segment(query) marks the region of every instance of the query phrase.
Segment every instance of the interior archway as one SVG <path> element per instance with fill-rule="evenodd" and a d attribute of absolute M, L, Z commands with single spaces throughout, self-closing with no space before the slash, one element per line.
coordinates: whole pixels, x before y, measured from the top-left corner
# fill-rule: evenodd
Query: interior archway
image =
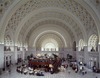
<path fill-rule="evenodd" d="M 79 47 L 78 45 L 79 51 L 84 51 L 84 48 L 85 44 L 82 38 L 81 40 L 80 38 L 79 43 Z"/>
<path fill-rule="evenodd" d="M 46 42 L 46 40 L 43 42 L 41 47 L 42 51 L 58 51 L 59 46 L 58 45 L 56 41 L 52 39 L 50 41 L 49 38 Z"/>
<path fill-rule="evenodd" d="M 98 37 L 94 34 L 90 36 L 88 43 L 88 51 L 96 51 L 97 44 L 99 43 L 97 43 Z"/>

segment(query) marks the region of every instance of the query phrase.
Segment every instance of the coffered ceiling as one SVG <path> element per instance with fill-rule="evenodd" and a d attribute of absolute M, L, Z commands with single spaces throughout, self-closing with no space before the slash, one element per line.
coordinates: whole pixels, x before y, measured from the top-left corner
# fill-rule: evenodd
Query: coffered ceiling
<path fill-rule="evenodd" d="M 91 8 L 95 5 L 91 1 L 89 5 L 88 2 L 84 0 L 1 0 L 0 3 L 0 21 L 1 19 L 0 26 L 1 32 L 0 34 L 1 42 L 4 42 L 5 35 L 7 35 L 7 33 L 12 33 L 8 30 L 11 30 L 13 34 L 13 42 L 14 40 L 15 44 L 20 41 L 23 45 L 27 42 L 31 47 L 33 45 L 37 37 L 41 37 L 40 39 L 47 36 L 48 38 L 49 33 L 56 34 L 57 38 L 56 36 L 57 41 L 59 41 L 59 38 L 63 40 L 62 41 L 67 43 L 67 45 L 75 41 L 78 43 L 79 40 L 82 39 L 87 43 L 87 41 L 91 34 L 97 34 L 95 35 L 99 36 L 99 18 L 97 14 L 99 13 L 98 8 L 95 11 Z M 57 35 L 55 32 L 60 33 L 61 35 L 61 36 Z M 42 36 L 39 35 L 44 32 L 46 31 L 46 33 L 42 34 Z M 63 39 L 61 37 L 62 35 L 64 39 Z M 56 31 L 54 32 L 50 32 L 51 31 Z M 38 41 L 37 44 L 39 44 Z M 47 32 L 47 31 L 49 31 L 48 33 Z M 97 7 L 99 7 L 98 5 Z M 43 28 L 44 27 L 46 28 Z M 33 41 L 30 41 L 31 40 Z"/>

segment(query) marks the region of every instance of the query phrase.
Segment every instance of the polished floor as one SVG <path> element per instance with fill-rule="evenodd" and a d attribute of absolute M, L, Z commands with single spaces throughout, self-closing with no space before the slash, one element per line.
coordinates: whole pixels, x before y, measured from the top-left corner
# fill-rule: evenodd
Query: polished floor
<path fill-rule="evenodd" d="M 83 74 L 76 73 L 72 70 L 70 69 L 72 68 L 69 68 L 65 71 L 60 72 L 56 74 L 44 73 L 46 75 L 42 76 L 30 75 L 26 74 L 28 75 L 21 74 L 16 72 L 16 67 L 12 67 L 11 71 L 12 69 L 11 73 L 10 73 L 6 71 L 1 74 L 3 75 L 0 75 L 0 78 L 96 78 L 96 76 L 99 78 L 100 78 L 100 74 L 92 73 L 91 71 L 87 70 L 88 71 L 86 75 L 81 75 Z M 68 70 L 71 70 L 71 72 L 69 75 Z"/>

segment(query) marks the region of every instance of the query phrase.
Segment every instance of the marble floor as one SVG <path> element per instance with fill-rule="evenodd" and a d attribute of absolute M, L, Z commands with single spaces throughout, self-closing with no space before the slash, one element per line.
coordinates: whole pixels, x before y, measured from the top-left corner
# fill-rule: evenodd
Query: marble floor
<path fill-rule="evenodd" d="M 27 74 L 28 75 L 21 74 L 16 72 L 16 67 L 12 67 L 11 71 L 12 70 L 10 75 L 7 71 L 6 71 L 1 74 L 3 75 L 0 75 L 0 78 L 96 78 L 96 76 L 99 78 L 100 78 L 100 74 L 92 73 L 93 72 L 86 70 L 88 71 L 86 75 L 81 75 L 83 74 L 76 73 L 72 70 L 70 69 L 72 68 L 69 68 L 65 71 L 64 72 L 60 72 L 56 74 L 44 73 L 46 75 L 42 76 L 29 75 Z M 71 70 L 71 72 L 69 75 L 68 70 Z"/>

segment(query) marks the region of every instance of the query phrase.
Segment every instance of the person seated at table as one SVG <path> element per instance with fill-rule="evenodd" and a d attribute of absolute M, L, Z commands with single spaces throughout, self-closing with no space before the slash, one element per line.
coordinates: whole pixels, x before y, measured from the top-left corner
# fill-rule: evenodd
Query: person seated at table
<path fill-rule="evenodd" d="M 17 68 L 17 72 L 22 73 L 22 67 L 20 66 L 18 67 Z"/>
<path fill-rule="evenodd" d="M 20 67 L 20 69 L 21 75 L 23 72 L 24 68 L 22 67 Z"/>
<path fill-rule="evenodd" d="M 29 70 L 29 74 L 32 75 L 34 75 L 34 71 L 33 70 Z"/>
<path fill-rule="evenodd" d="M 66 71 L 66 68 L 62 65 L 61 64 L 60 71 L 64 71 L 62 72 Z"/>
<path fill-rule="evenodd" d="M 24 67 L 23 72 L 25 75 L 28 73 L 28 69 L 26 68 L 25 69 Z"/>
<path fill-rule="evenodd" d="M 35 76 L 40 70 L 39 69 L 35 69 L 34 72 Z"/>
<path fill-rule="evenodd" d="M 75 71 L 76 74 L 78 72 L 78 68 L 76 68 Z"/>
<path fill-rule="evenodd" d="M 39 71 L 39 73 L 38 71 L 36 75 L 39 76 L 44 76 L 43 72 Z"/>
<path fill-rule="evenodd" d="M 30 75 L 34 75 L 34 73 L 33 69 L 29 67 L 29 69 L 28 67 L 29 73 Z"/>
<path fill-rule="evenodd" d="M 34 70 L 30 67 L 28 67 L 28 70 Z"/>

